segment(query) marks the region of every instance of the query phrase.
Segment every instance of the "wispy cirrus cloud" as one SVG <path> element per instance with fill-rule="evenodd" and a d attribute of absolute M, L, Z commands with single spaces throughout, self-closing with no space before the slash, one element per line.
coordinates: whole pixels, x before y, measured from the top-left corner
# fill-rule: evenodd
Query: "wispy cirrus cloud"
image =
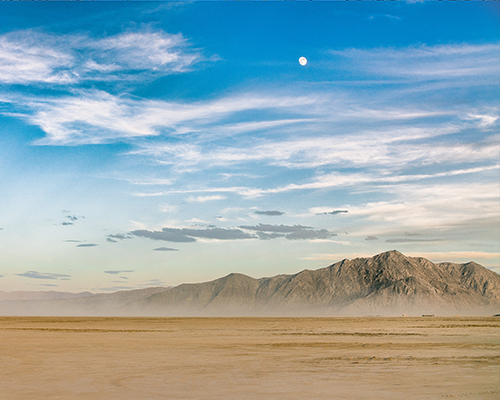
<path fill-rule="evenodd" d="M 75 75 L 69 71 L 74 64 L 73 57 L 62 49 L 58 49 L 55 38 L 46 35 L 45 43 L 38 42 L 36 38 L 26 32 L 21 32 L 0 36 L 0 82 L 11 84 L 29 84 L 37 82 L 41 82 L 53 84 L 66 84 L 75 82 L 77 79 Z"/>
<path fill-rule="evenodd" d="M 348 62 L 349 67 L 370 73 L 393 78 L 403 78 L 411 80 L 445 79 L 445 80 L 461 78 L 482 79 L 487 76 L 499 76 L 498 59 L 500 52 L 498 44 L 473 45 L 469 44 L 430 46 L 424 45 L 402 49 L 383 48 L 362 50 L 360 49 L 333 50 L 329 53 Z"/>
<path fill-rule="evenodd" d="M 492 166 L 480 167 L 461 170 L 430 174 L 372 174 L 363 172 L 357 173 L 341 173 L 335 172 L 317 177 L 308 182 L 298 184 L 294 183 L 278 187 L 266 189 L 256 188 L 221 188 L 227 191 L 231 190 L 247 198 L 254 198 L 270 194 L 284 193 L 296 191 L 348 187 L 363 185 L 367 187 L 377 184 L 385 184 L 386 186 L 396 186 L 404 183 L 435 178 L 477 173 L 480 172 L 500 169 L 497 164 Z"/>
<path fill-rule="evenodd" d="M 400 21 L 402 19 L 399 17 L 394 15 L 388 14 L 373 14 L 368 17 L 369 20 L 380 19 L 378 18 L 388 19 L 396 21 Z"/>
<path fill-rule="evenodd" d="M 378 187 L 394 187 L 417 181 L 423 181 L 431 179 L 472 174 L 476 174 L 500 169 L 500 165 L 495 164 L 479 167 L 461 169 L 425 174 L 415 174 L 393 173 L 388 170 L 377 173 L 357 172 L 333 172 L 314 177 L 303 183 L 291 183 L 286 185 L 268 188 L 262 188 L 246 186 L 235 186 L 202 188 L 196 189 L 187 189 L 171 190 L 159 193 L 153 195 L 163 195 L 197 193 L 234 193 L 246 198 L 256 198 L 272 194 L 277 194 L 298 191 L 303 191 L 325 189 L 346 188 L 356 186 L 359 190 Z"/>
<path fill-rule="evenodd" d="M 72 145 L 108 143 L 127 139 L 152 137 L 162 135 L 172 136 L 198 132 L 202 127 L 205 131 L 212 125 L 224 124 L 229 116 L 237 117 L 242 113 L 258 110 L 265 110 L 272 112 L 289 110 L 301 114 L 314 112 L 318 103 L 324 102 L 320 95 L 300 96 L 274 96 L 249 93 L 221 98 L 216 100 L 188 104 L 156 100 L 144 100 L 113 95 L 100 90 L 76 90 L 73 95 L 54 98 L 5 96 L 3 101 L 22 105 L 30 111 L 14 115 L 25 118 L 30 123 L 38 126 L 47 134 L 44 138 L 37 141 L 38 145 Z M 162 153 L 173 151 L 177 154 L 182 153 L 184 158 L 194 158 L 196 154 L 188 144 L 178 146 L 163 146 L 158 151 Z M 293 121 L 277 122 L 268 116 L 275 125 L 301 123 L 301 120 Z M 140 154 L 146 151 L 135 152 Z"/>
<path fill-rule="evenodd" d="M 425 162 L 431 149 L 438 156 L 439 145 L 415 145 L 404 142 L 454 133 L 469 127 L 493 128 L 498 120 L 498 110 L 494 108 L 464 110 L 459 107 L 442 109 L 429 107 L 424 104 L 389 106 L 382 100 L 375 102 L 338 92 L 334 94 L 309 90 L 300 96 L 285 94 L 242 93 L 202 102 L 181 103 L 116 96 L 102 90 L 74 90 L 72 95 L 56 98 L 4 98 L 6 102 L 22 104 L 24 110 L 16 115 L 41 128 L 46 136 L 35 143 L 43 145 L 72 145 L 110 143 L 118 141 L 133 141 L 137 148 L 128 154 L 154 158 L 158 163 L 172 165 L 178 168 L 224 165 L 265 161 L 273 165 L 295 168 L 313 168 L 324 165 L 374 163 L 385 164 L 413 160 Z M 433 72 L 450 55 L 464 58 L 467 65 L 479 65 L 476 58 L 496 54 L 494 45 L 476 46 L 465 45 L 461 46 L 441 46 L 402 49 L 346 50 L 335 53 L 346 59 L 360 60 L 361 65 L 375 65 L 386 56 L 401 61 L 408 57 L 428 63 Z M 139 51 L 130 48 L 133 34 L 142 43 L 148 37 L 155 46 L 160 47 L 176 41 L 164 32 L 126 33 L 119 37 L 104 39 L 93 45 L 105 49 L 117 47 L 117 51 Z M 281 134 L 240 146 L 214 145 L 214 140 L 255 131 L 276 132 Z M 360 124 L 353 134 L 331 133 L 331 124 Z M 312 138 L 286 139 L 285 133 L 291 130 L 316 133 Z M 461 153 L 468 157 L 468 143 L 454 143 L 453 158 Z M 368 131 L 361 125 L 375 122 L 385 124 L 379 131 Z M 492 150 L 477 148 L 475 157 L 491 157 Z M 425 125 L 414 123 L 431 118 L 443 118 L 442 122 Z M 147 141 L 153 137 L 176 137 L 180 141 Z M 471 75 L 490 76 L 490 69 L 472 71 Z M 452 154 L 447 143 L 441 147 L 441 153 Z M 259 111 L 259 119 L 247 116 L 254 111 Z M 407 72 L 406 66 L 395 63 L 394 67 Z M 374 63 L 364 61 L 374 58 Z"/>
<path fill-rule="evenodd" d="M 140 150 L 135 150 L 131 153 L 154 157 L 160 164 L 182 165 L 196 167 L 200 165 L 212 167 L 262 162 L 272 165 L 289 168 L 315 168 L 324 166 L 339 167 L 364 167 L 399 168 L 410 163 L 414 166 L 421 165 L 469 162 L 498 160 L 498 142 L 491 137 L 471 143 L 466 141 L 448 141 L 447 137 L 482 124 L 482 120 L 465 122 L 451 126 L 447 123 L 442 126 L 416 127 L 404 126 L 377 131 L 362 131 L 347 135 L 318 135 L 313 138 L 274 140 L 263 139 L 253 145 L 242 147 L 224 147 L 214 146 L 206 147 L 201 144 L 141 144 Z M 490 120 L 497 120 L 492 115 Z M 441 140 L 433 139 L 440 136 Z"/>
<path fill-rule="evenodd" d="M 0 35 L 0 82 L 11 84 L 23 84 L 27 85 L 37 83 L 66 85 L 79 83 L 88 80 L 103 80 L 136 79 L 138 73 L 147 73 L 164 74 L 183 72 L 205 58 L 200 53 L 191 49 L 186 39 L 180 34 L 173 35 L 162 31 L 148 31 L 126 32 L 111 37 L 97 38 L 84 34 L 76 35 L 63 35 L 49 34 L 34 30 L 27 30 Z"/>
<path fill-rule="evenodd" d="M 162 31 L 145 31 L 141 32 L 128 32 L 114 36 L 92 41 L 88 44 L 89 48 L 95 49 L 93 63 L 88 67 L 93 69 L 102 70 L 116 69 L 123 70 L 141 70 L 160 71 L 164 73 L 182 71 L 197 62 L 201 61 L 202 57 L 198 52 L 190 50 L 187 40 L 180 34 L 173 35 Z"/>

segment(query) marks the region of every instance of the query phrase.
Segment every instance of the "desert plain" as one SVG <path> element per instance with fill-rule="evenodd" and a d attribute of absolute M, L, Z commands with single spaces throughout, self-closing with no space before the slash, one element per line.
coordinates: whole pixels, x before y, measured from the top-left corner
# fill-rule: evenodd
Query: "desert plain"
<path fill-rule="evenodd" d="M 342 400 L 381 399 L 500 399 L 500 317 L 450 317 L 278 318 L 127 318 L 85 317 L 0 317 L 0 399 L 252 399 L 335 399 Z"/>

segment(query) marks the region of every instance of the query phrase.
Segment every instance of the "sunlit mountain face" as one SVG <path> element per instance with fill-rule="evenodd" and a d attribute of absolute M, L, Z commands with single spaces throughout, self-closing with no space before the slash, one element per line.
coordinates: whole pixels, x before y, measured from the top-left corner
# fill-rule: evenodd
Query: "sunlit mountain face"
<path fill-rule="evenodd" d="M 207 281 L 235 272 L 258 278 L 318 268 L 343 259 L 367 256 L 395 249 L 409 256 L 460 263 L 473 260 L 500 273 L 499 130 L 499 4 L 466 1 L 461 3 L 310 2 L 276 3 L 138 3 L 1 3 L 0 8 L 0 291 L 111 292 Z"/>

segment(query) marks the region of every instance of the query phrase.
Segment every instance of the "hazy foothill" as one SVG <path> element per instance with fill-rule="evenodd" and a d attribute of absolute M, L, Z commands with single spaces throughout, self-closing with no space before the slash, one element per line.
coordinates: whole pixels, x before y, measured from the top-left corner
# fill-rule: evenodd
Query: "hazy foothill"
<path fill-rule="evenodd" d="M 459 264 L 446 262 L 435 264 L 424 258 L 408 257 L 395 250 L 367 258 L 345 259 L 318 270 L 305 270 L 292 275 L 280 275 L 257 279 L 238 273 L 233 273 L 210 282 L 186 284 L 168 288 L 157 287 L 105 294 L 41 292 L 0 292 L 0 315 L 36 315 L 137 316 L 306 316 L 427 315 L 493 315 L 500 312 L 500 275 L 474 262 Z"/>

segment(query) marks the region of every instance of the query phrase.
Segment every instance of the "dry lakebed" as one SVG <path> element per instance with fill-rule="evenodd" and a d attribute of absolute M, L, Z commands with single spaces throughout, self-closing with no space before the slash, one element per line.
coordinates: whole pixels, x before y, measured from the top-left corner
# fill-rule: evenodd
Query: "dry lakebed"
<path fill-rule="evenodd" d="M 500 317 L 412 317 L 288 318 L 154 318 L 58 317 L 0 317 L 0 399 L 215 399 L 353 399 L 500 399 Z"/>

